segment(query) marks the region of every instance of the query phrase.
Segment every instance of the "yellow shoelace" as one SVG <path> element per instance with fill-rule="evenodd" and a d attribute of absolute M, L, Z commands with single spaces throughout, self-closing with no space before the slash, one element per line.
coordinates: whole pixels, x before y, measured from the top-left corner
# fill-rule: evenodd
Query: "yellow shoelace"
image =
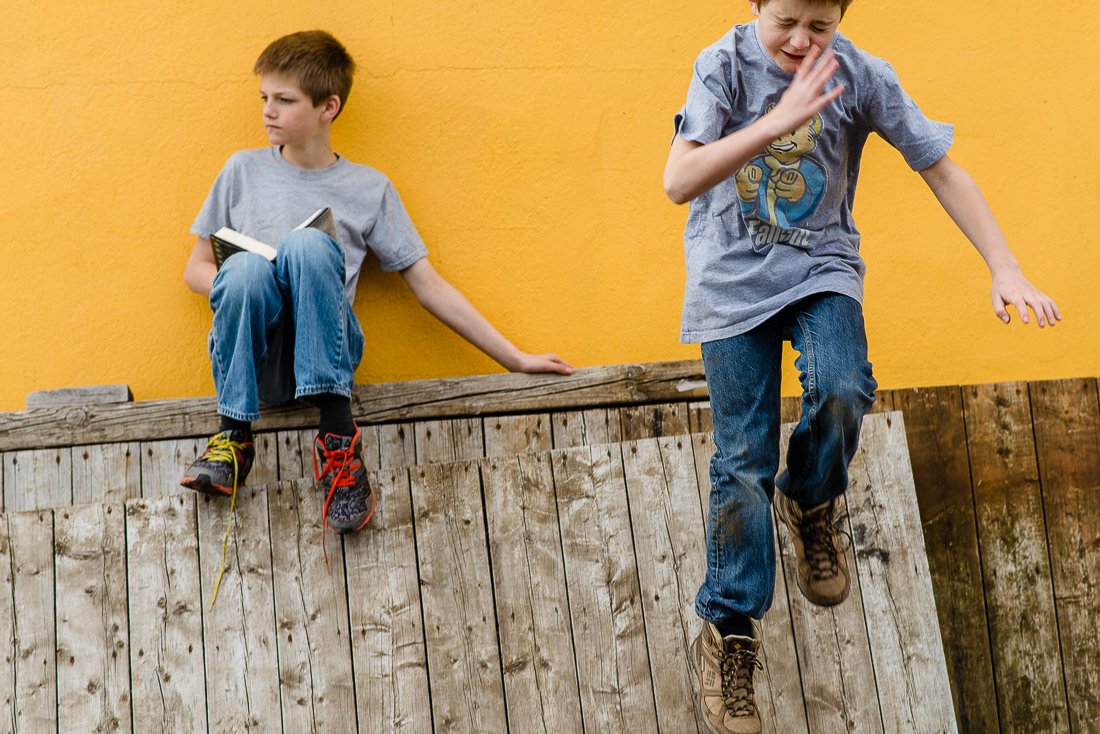
<path fill-rule="evenodd" d="M 241 444 L 230 439 L 228 433 L 223 433 L 211 438 L 203 457 L 213 460 L 231 461 L 233 465 L 233 488 L 231 499 L 230 515 L 224 539 L 220 567 L 214 585 L 210 606 L 211 610 L 216 599 L 225 568 L 229 535 L 233 525 L 235 502 L 238 486 L 238 451 L 243 452 L 245 447 Z"/>

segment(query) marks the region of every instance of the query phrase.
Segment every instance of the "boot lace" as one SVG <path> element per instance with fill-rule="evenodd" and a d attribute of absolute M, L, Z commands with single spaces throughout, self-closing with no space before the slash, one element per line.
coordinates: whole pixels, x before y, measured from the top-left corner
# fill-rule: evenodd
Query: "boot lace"
<path fill-rule="evenodd" d="M 838 555 L 850 545 L 851 539 L 849 533 L 839 528 L 846 516 L 834 517 L 835 502 L 830 502 L 822 507 L 809 511 L 803 511 L 800 524 L 800 528 L 806 558 L 812 575 L 815 580 L 825 580 L 836 576 L 840 573 Z M 834 541 L 838 536 L 842 539 L 840 543 Z"/>
<path fill-rule="evenodd" d="M 732 652 L 722 652 L 720 660 L 720 666 L 722 682 L 722 697 L 727 710 L 733 717 L 742 717 L 755 716 L 756 710 L 752 678 L 755 670 L 763 668 L 756 653 L 751 650 L 743 648 Z"/>

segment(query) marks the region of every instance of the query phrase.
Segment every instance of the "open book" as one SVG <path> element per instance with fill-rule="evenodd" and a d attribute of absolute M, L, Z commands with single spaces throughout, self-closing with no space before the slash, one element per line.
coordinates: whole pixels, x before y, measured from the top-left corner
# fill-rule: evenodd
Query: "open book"
<path fill-rule="evenodd" d="M 211 248 L 216 266 L 220 269 L 225 259 L 238 252 L 247 251 L 262 255 L 269 260 L 274 261 L 276 254 L 276 248 L 227 227 L 223 227 L 210 235 Z M 328 206 L 316 211 L 292 231 L 313 227 L 320 230 L 338 241 L 333 214 Z"/>

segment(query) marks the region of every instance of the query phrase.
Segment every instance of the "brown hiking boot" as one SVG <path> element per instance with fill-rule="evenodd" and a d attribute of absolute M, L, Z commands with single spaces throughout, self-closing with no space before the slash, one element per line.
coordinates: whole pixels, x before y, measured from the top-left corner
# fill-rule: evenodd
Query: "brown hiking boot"
<path fill-rule="evenodd" d="M 753 672 L 763 667 L 758 658 L 759 641 L 751 637 L 731 636 L 723 638 L 714 624 L 704 623 L 703 629 L 692 644 L 689 653 L 690 661 L 698 680 L 698 712 L 706 730 L 712 734 L 760 734 L 761 722 L 754 699 Z"/>
<path fill-rule="evenodd" d="M 788 529 L 794 546 L 797 563 L 797 584 L 804 597 L 818 606 L 833 606 L 841 603 L 847 598 L 850 587 L 850 576 L 846 555 L 835 524 L 836 499 L 808 509 L 803 509 L 797 502 L 778 491 L 775 504 L 779 518 Z"/>

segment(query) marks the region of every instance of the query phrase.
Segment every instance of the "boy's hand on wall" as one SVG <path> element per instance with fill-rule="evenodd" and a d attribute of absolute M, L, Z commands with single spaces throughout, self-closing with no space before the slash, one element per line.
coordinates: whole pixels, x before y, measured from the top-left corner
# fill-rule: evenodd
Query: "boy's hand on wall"
<path fill-rule="evenodd" d="M 821 111 L 844 91 L 844 85 L 838 85 L 825 93 L 825 87 L 840 66 L 831 50 L 822 55 L 821 49 L 816 45 L 811 47 L 799 67 L 789 87 L 769 116 L 775 116 L 775 120 L 780 129 L 779 136 L 799 128 Z"/>
<path fill-rule="evenodd" d="M 1051 298 L 1036 288 L 1018 269 L 994 273 L 992 285 L 992 300 L 994 311 L 1004 323 L 1009 324 L 1011 319 L 1007 306 L 1012 305 L 1018 312 L 1024 325 L 1030 323 L 1028 307 L 1034 312 L 1039 327 L 1052 326 L 1062 318 L 1057 306 Z"/>
<path fill-rule="evenodd" d="M 556 373 L 566 375 L 572 374 L 574 369 L 571 365 L 559 356 L 551 353 L 538 355 L 521 353 L 518 363 L 512 368 L 512 372 L 533 373 Z"/>

